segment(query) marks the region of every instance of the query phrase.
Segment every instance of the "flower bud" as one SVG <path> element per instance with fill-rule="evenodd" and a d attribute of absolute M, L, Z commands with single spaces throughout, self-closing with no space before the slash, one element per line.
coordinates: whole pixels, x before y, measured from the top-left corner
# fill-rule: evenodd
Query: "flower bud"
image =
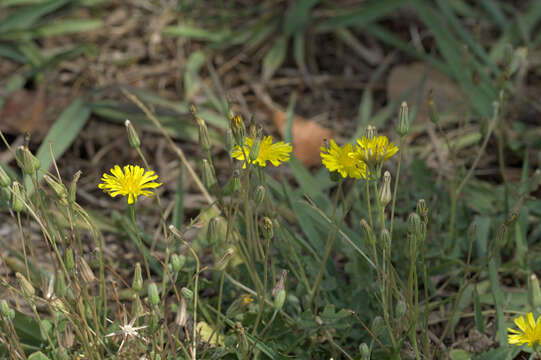
<path fill-rule="evenodd" d="M 420 199 L 417 204 L 416 211 L 416 213 L 424 220 L 422 221 L 426 221 L 428 213 L 428 209 L 426 205 L 426 203 L 424 199 Z"/>
<path fill-rule="evenodd" d="M 138 135 L 135 129 L 131 123 L 130 120 L 126 120 L 125 123 L 125 127 L 126 127 L 129 144 L 132 148 L 136 148 L 134 149 L 140 148 L 141 143 Z"/>
<path fill-rule="evenodd" d="M 265 187 L 262 185 L 258 185 L 255 191 L 254 198 L 254 199 L 257 205 L 261 205 L 265 199 L 266 191 Z"/>
<path fill-rule="evenodd" d="M 233 135 L 238 146 L 243 146 L 244 144 L 245 139 L 246 129 L 243 119 L 241 115 L 231 115 L 230 118 L 230 124 Z"/>
<path fill-rule="evenodd" d="M 77 183 L 82 173 L 82 171 L 78 170 L 74 175 L 71 183 L 70 184 L 68 194 L 68 199 L 71 204 L 75 203 L 76 199 L 76 191 Z"/>
<path fill-rule="evenodd" d="M 91 268 L 82 256 L 78 256 L 78 268 L 80 272 L 82 278 L 85 283 L 89 284 L 93 283 L 96 279 L 96 278 Z"/>
<path fill-rule="evenodd" d="M 429 108 L 429 117 L 432 123 L 436 125 L 439 123 L 439 116 L 436 109 L 433 99 L 433 91 L 431 90 L 429 94 L 428 106 Z"/>
<path fill-rule="evenodd" d="M 75 265 L 74 257 L 73 253 L 73 249 L 70 247 L 68 247 L 65 252 L 64 257 L 64 261 L 66 268 L 68 271 L 72 271 L 74 269 Z"/>
<path fill-rule="evenodd" d="M 218 271 L 222 271 L 226 268 L 234 253 L 234 249 L 230 246 L 225 252 L 223 256 L 219 259 L 218 260 L 215 265 L 215 269 Z"/>
<path fill-rule="evenodd" d="M 54 288 L 54 292 L 57 297 L 60 298 L 64 297 L 66 295 L 67 289 L 65 278 L 63 272 L 59 271 L 57 274 L 55 278 Z"/>
<path fill-rule="evenodd" d="M 388 230 L 384 228 L 381 232 L 380 236 L 380 240 L 382 245 L 384 249 L 389 250 L 391 246 L 391 240 L 392 242 L 391 236 Z"/>
<path fill-rule="evenodd" d="M 220 216 L 215 216 L 209 220 L 207 232 L 207 241 L 211 244 L 216 244 L 221 243 L 224 237 L 225 225 L 225 219 Z"/>
<path fill-rule="evenodd" d="M 395 308 L 397 318 L 401 318 L 405 315 L 407 310 L 407 306 L 405 302 L 403 300 L 399 300 L 396 305 L 396 310 Z"/>
<path fill-rule="evenodd" d="M 359 221 L 364 234 L 364 239 L 366 242 L 368 246 L 372 247 L 375 243 L 375 237 L 372 229 L 368 223 L 367 224 L 366 220 L 363 219 Z"/>
<path fill-rule="evenodd" d="M 383 179 L 383 182 L 379 190 L 379 195 L 378 193 L 380 203 L 383 208 L 392 200 L 391 187 L 391 175 L 389 171 L 385 171 Z"/>
<path fill-rule="evenodd" d="M 0 187 L 0 200 L 8 204 L 11 199 L 11 192 L 9 188 L 7 187 Z"/>
<path fill-rule="evenodd" d="M 280 290 L 274 299 L 274 305 L 275 309 L 279 310 L 283 307 L 286 297 L 286 292 L 283 288 L 282 290 Z"/>
<path fill-rule="evenodd" d="M 16 157 L 18 166 L 22 169 L 25 174 L 32 175 L 40 168 L 40 161 L 32 154 L 28 148 L 24 146 L 19 146 L 16 151 Z"/>
<path fill-rule="evenodd" d="M 11 202 L 12 200 L 11 206 L 13 211 L 18 213 L 22 211 L 24 208 L 23 197 L 21 188 L 21 184 L 16 181 L 14 181 L 12 185 L 12 195 Z"/>
<path fill-rule="evenodd" d="M 7 174 L 4 169 L 0 165 L 0 186 L 1 188 L 8 187 L 11 185 L 11 179 Z"/>
<path fill-rule="evenodd" d="M 533 272 L 530 276 L 530 280 L 528 286 L 528 293 L 531 306 L 535 309 L 536 308 L 540 308 L 541 306 L 541 289 L 540 285 L 539 280 Z"/>
<path fill-rule="evenodd" d="M 12 319 L 11 316 L 12 311 L 14 315 L 14 313 L 12 309 L 10 309 L 8 302 L 5 300 L 1 300 L 0 303 L 0 312 L 4 318 Z"/>
<path fill-rule="evenodd" d="M 203 182 L 207 189 L 212 189 L 217 182 L 214 171 L 213 167 L 207 159 L 203 159 L 202 162 Z"/>
<path fill-rule="evenodd" d="M 365 132 L 364 136 L 369 139 L 371 140 L 375 138 L 377 135 L 377 128 L 374 126 L 370 125 L 369 124 L 365 130 Z"/>
<path fill-rule="evenodd" d="M 409 121 L 408 106 L 406 102 L 404 101 L 401 105 L 399 112 L 398 119 L 397 133 L 402 137 L 408 134 L 409 132 L 409 125 L 410 127 Z"/>
<path fill-rule="evenodd" d="M 418 214 L 416 213 L 411 213 L 408 218 L 407 220 L 408 228 L 408 233 L 412 234 L 413 235 L 420 235 L 421 233 L 421 220 Z"/>
<path fill-rule="evenodd" d="M 273 297 L 277 297 L 278 293 L 283 290 L 285 289 L 285 283 L 287 279 L 287 277 L 288 271 L 284 269 L 285 270 L 282 270 L 280 277 L 276 283 L 272 290 L 272 295 Z"/>
<path fill-rule="evenodd" d="M 159 304 L 160 300 L 159 292 L 157 287 L 156 283 L 152 282 L 148 285 L 147 291 L 149 300 L 151 304 L 155 306 Z"/>
<path fill-rule="evenodd" d="M 30 298 L 34 296 L 35 292 L 35 290 L 33 286 L 21 273 L 17 272 L 16 276 L 18 280 L 20 289 L 23 294 L 26 298 Z"/>
<path fill-rule="evenodd" d="M 135 267 L 134 274 L 132 282 L 132 289 L 137 293 L 141 291 L 143 287 L 143 281 L 141 264 L 138 261 L 135 265 Z"/>
<path fill-rule="evenodd" d="M 234 170 L 231 178 L 225 186 L 223 190 L 223 194 L 226 195 L 232 195 L 234 194 L 241 188 L 240 173 L 238 170 Z"/>
<path fill-rule="evenodd" d="M 182 297 L 186 298 L 188 300 L 193 300 L 193 291 L 185 287 L 184 287 L 182 288 L 181 289 L 181 293 Z"/>
<path fill-rule="evenodd" d="M 372 320 L 371 329 L 374 334 L 374 335 L 379 336 L 384 328 L 384 321 L 382 317 L 381 316 L 377 316 Z"/>
<path fill-rule="evenodd" d="M 185 299 L 184 301 L 184 297 L 180 297 L 180 303 L 178 307 L 175 319 L 175 324 L 180 327 L 184 327 L 185 326 L 188 319 L 187 309 L 187 305 Z"/>
<path fill-rule="evenodd" d="M 265 217 L 262 219 L 261 228 L 262 232 L 265 239 L 268 240 L 272 239 L 273 235 L 274 235 L 273 230 L 273 224 L 271 219 L 267 217 Z"/>
<path fill-rule="evenodd" d="M 48 175 L 44 175 L 44 179 L 52 190 L 57 198 L 62 202 L 66 202 L 68 195 L 67 189 L 62 183 L 58 182 Z"/>
<path fill-rule="evenodd" d="M 172 267 L 174 272 L 177 273 L 181 270 L 185 263 L 186 259 L 184 255 L 173 254 L 171 257 L 171 261 Z"/>
<path fill-rule="evenodd" d="M 369 348 L 367 344 L 363 342 L 359 346 L 359 352 L 361 356 L 361 360 L 370 360 L 371 353 Z"/>

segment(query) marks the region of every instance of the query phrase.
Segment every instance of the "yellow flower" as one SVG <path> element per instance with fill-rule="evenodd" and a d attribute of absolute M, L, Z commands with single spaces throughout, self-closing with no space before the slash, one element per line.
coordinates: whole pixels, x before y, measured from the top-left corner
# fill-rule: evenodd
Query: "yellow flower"
<path fill-rule="evenodd" d="M 279 166 L 282 162 L 286 162 L 290 160 L 290 154 L 292 151 L 292 146 L 288 143 L 282 141 L 272 144 L 272 136 L 265 136 L 261 141 L 258 155 L 254 162 L 256 164 L 264 168 L 267 164 L 267 160 L 271 162 L 273 166 Z M 250 150 L 254 140 L 246 136 L 244 148 L 244 153 L 238 145 L 232 150 L 232 157 L 238 160 L 245 161 L 245 156 L 249 157 Z M 250 158 L 246 159 L 250 164 Z M 246 164 L 242 167 L 245 168 Z"/>
<path fill-rule="evenodd" d="M 370 138 L 363 136 L 362 138 L 357 140 L 358 145 L 353 153 L 349 154 L 354 158 L 363 161 L 370 166 L 375 166 L 382 163 L 398 152 L 398 147 L 392 142 L 390 142 L 386 136 L 375 136 Z"/>
<path fill-rule="evenodd" d="M 245 294 L 241 296 L 241 299 L 244 306 L 248 305 L 253 302 L 254 302 L 254 300 L 249 294 Z"/>
<path fill-rule="evenodd" d="M 329 148 L 323 147 L 320 148 L 321 152 L 322 164 L 331 172 L 337 171 L 343 178 L 350 177 L 360 179 L 361 177 L 366 178 L 366 164 L 362 161 L 348 155 L 354 151 L 352 144 L 346 144 L 341 147 L 336 144 L 334 140 L 330 139 Z"/>
<path fill-rule="evenodd" d="M 514 344 L 519 346 L 526 343 L 531 347 L 541 344 L 541 317 L 535 320 L 531 312 L 525 316 L 521 316 L 513 320 L 515 324 L 519 329 L 519 330 L 508 328 L 508 332 L 513 333 L 508 335 L 508 340 L 509 344 Z"/>
<path fill-rule="evenodd" d="M 122 169 L 117 165 L 109 171 L 113 174 L 111 175 L 104 173 L 101 179 L 102 183 L 97 186 L 102 189 L 112 197 L 116 197 L 117 195 L 128 196 L 128 204 L 133 204 L 139 195 L 149 196 L 152 195 L 152 191 L 147 189 L 157 188 L 163 184 L 153 181 L 159 177 L 152 171 L 145 171 L 145 169 L 138 166 L 127 165 Z"/>

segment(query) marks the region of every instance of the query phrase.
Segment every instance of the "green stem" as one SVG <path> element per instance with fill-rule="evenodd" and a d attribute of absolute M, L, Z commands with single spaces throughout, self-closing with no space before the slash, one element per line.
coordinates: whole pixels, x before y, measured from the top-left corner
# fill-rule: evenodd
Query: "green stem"
<path fill-rule="evenodd" d="M 23 251 L 24 259 L 25 264 L 26 276 L 29 281 L 32 281 L 30 274 L 28 260 L 26 250 L 26 244 L 21 222 L 20 216 L 20 212 L 17 212 L 17 219 L 19 231 L 20 234 Z"/>
<path fill-rule="evenodd" d="M 140 236 L 136 222 L 135 211 L 135 206 L 131 205 L 128 205 L 128 211 L 130 215 L 134 229 L 134 230 L 138 244 L 137 244 L 142 255 L 145 268 L 147 275 L 148 280 L 150 281 L 151 279 L 151 275 L 149 266 L 144 249 L 144 245 Z"/>
<path fill-rule="evenodd" d="M 397 191 L 400 177 L 400 173 L 401 165 L 403 155 L 403 138 L 401 135 L 400 139 L 399 148 L 399 159 L 398 163 L 393 192 L 392 207 L 391 206 L 390 228 L 390 233 L 392 239 L 394 221 L 395 207 L 397 196 Z"/>

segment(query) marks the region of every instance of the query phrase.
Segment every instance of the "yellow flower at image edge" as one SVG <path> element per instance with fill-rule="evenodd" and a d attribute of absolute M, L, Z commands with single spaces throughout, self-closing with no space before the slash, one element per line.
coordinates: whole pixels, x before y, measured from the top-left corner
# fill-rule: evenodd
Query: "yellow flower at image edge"
<path fill-rule="evenodd" d="M 331 172 L 337 171 L 343 178 L 350 177 L 360 179 L 361 177 L 366 178 L 366 164 L 363 162 L 348 155 L 354 151 L 352 144 L 346 144 L 341 147 L 336 144 L 334 140 L 331 139 L 329 143 L 329 148 L 322 147 L 320 148 L 321 152 L 322 164 Z"/>
<path fill-rule="evenodd" d="M 254 163 L 262 167 L 266 166 L 269 160 L 273 166 L 279 166 L 282 162 L 286 162 L 290 160 L 290 154 L 292 151 L 292 146 L 288 143 L 281 141 L 272 144 L 272 136 L 265 136 L 261 141 L 259 152 L 257 157 L 254 161 Z M 232 150 L 232 157 L 238 160 L 245 161 L 245 156 L 243 155 L 249 156 L 250 150 L 254 141 L 251 137 L 246 137 L 244 148 L 244 153 L 238 145 Z M 247 162 L 251 162 L 249 158 Z M 243 167 L 245 167 L 245 163 Z"/>
<path fill-rule="evenodd" d="M 152 170 L 147 171 L 143 168 L 138 166 L 127 165 L 122 169 L 117 165 L 109 171 L 112 175 L 105 173 L 101 179 L 102 183 L 97 186 L 113 197 L 119 195 L 128 197 L 128 204 L 132 204 L 137 201 L 138 196 L 142 195 L 147 196 L 152 195 L 152 189 L 157 188 L 163 184 L 153 181 L 159 178 Z"/>
<path fill-rule="evenodd" d="M 514 323 L 519 329 L 508 328 L 509 333 L 508 338 L 509 344 L 514 344 L 519 346 L 525 343 L 531 347 L 541 345 L 541 317 L 536 320 L 531 312 L 525 315 L 514 319 Z"/>
<path fill-rule="evenodd" d="M 399 148 L 392 142 L 390 142 L 386 136 L 376 136 L 371 139 L 364 136 L 362 138 L 357 140 L 358 145 L 354 151 L 349 155 L 356 159 L 361 160 L 370 165 L 374 166 L 385 161 L 398 152 Z"/>

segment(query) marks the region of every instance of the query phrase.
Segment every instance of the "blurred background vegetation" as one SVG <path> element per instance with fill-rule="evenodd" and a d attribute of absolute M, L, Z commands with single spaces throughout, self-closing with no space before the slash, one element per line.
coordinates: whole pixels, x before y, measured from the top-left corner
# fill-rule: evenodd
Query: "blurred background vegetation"
<path fill-rule="evenodd" d="M 274 201 L 288 205 L 282 215 L 291 222 L 282 229 L 294 244 L 292 249 L 276 247 L 285 268 L 292 250 L 300 252 L 306 273 L 318 272 L 305 252 L 322 251 L 327 224 L 315 209 L 330 210 L 332 184 L 325 169 L 320 169 L 319 148 L 325 138 L 334 137 L 340 144 L 356 139 L 370 123 L 392 138 L 399 104 L 407 100 L 413 121 L 407 143 L 397 205 L 397 236 L 405 232 L 405 219 L 423 197 L 431 210 L 428 237 L 429 288 L 434 311 L 428 321 L 444 352 L 481 359 L 511 358 L 520 352 L 505 345 L 505 330 L 511 315 L 532 308 L 528 287 L 530 275 L 540 271 L 541 203 L 534 171 L 541 165 L 540 75 L 541 67 L 541 5 L 540 1 L 394 0 L 365 1 L 355 0 L 176 1 L 124 0 L 0 0 L 0 129 L 13 146 L 25 144 L 24 132 L 31 134 L 29 145 L 46 170 L 53 164 L 49 153 L 54 152 L 61 175 L 69 180 L 78 169 L 84 171 L 78 187 L 78 199 L 89 211 L 105 236 L 106 247 L 116 257 L 111 266 L 128 280 L 137 251 L 114 215 L 125 206 L 106 197 L 96 187 L 102 173 L 116 164 L 136 162 L 137 155 L 127 144 L 123 122 L 129 118 L 142 135 L 143 148 L 165 186 L 160 190 L 170 222 L 179 227 L 208 210 L 206 201 L 154 124 L 122 92 L 132 93 L 150 107 L 167 132 L 198 168 L 197 126 L 188 108 L 193 103 L 209 128 L 218 180 L 225 184 L 231 175 L 231 165 L 222 143 L 230 109 L 264 125 L 266 132 L 293 142 L 295 158 L 288 167 L 268 171 Z M 344 242 L 338 242 L 323 288 L 326 293 L 319 319 L 303 306 L 304 286 L 291 279 L 289 312 L 296 321 L 295 336 L 280 331 L 278 321 L 266 342 L 275 359 L 281 354 L 313 359 L 345 356 L 339 349 L 355 355 L 359 344 L 371 338 L 345 309 L 353 309 L 367 324 L 377 315 L 368 265 Z M 12 259 L 18 257 L 17 228 L 8 224 L 9 211 L 0 213 L 6 219 L 1 231 L 2 277 L 14 271 Z M 355 243 L 362 244 L 359 220 L 367 214 L 363 205 L 357 202 L 342 230 Z M 486 269 L 501 224 L 507 226 L 496 274 Z M 142 225 L 152 239 L 160 214 L 148 207 Z M 13 155 L 2 147 L 0 162 L 13 177 L 18 176 Z M 214 302 L 216 281 L 210 276 L 200 293 L 210 303 Z M 29 342 L 39 349 L 44 339 L 29 334 Z M 198 245 L 202 258 L 210 245 L 200 238 Z M 473 223 L 478 229 L 473 237 L 467 238 Z M 406 259 L 396 253 L 397 268 Z M 227 301 L 238 295 L 231 286 Z"/>

